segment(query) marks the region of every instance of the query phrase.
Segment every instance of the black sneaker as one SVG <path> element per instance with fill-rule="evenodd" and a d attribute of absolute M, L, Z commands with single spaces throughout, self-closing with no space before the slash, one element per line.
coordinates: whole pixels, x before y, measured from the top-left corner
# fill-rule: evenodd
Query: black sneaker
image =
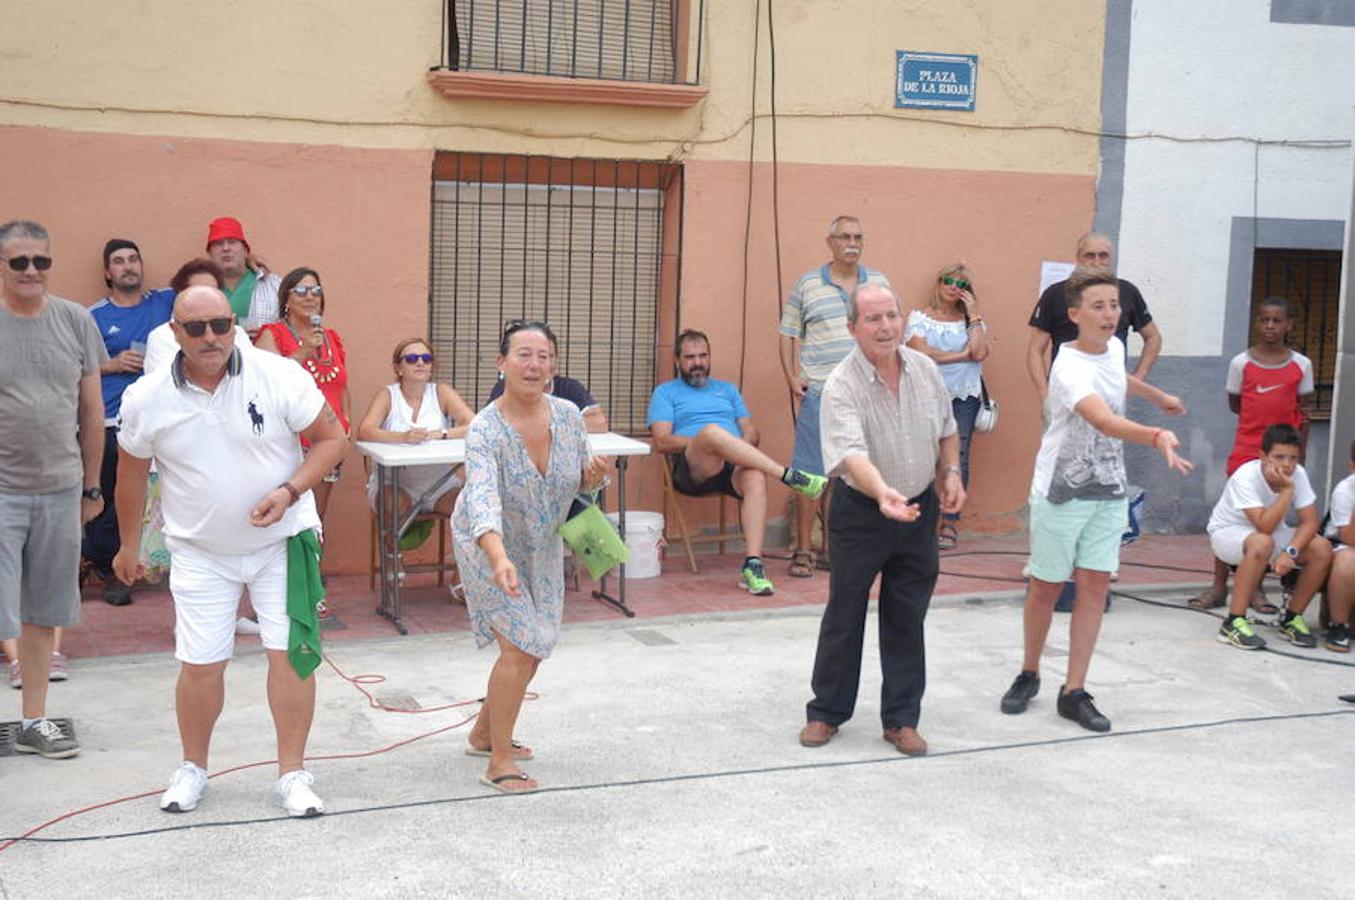
<path fill-rule="evenodd" d="M 1245 616 L 1236 616 L 1228 615 L 1218 631 L 1217 638 L 1220 642 L 1229 643 L 1242 649 L 1249 650 L 1258 650 L 1265 647 L 1266 641 L 1257 635 Z"/>
<path fill-rule="evenodd" d="M 1312 648 L 1316 646 L 1316 639 L 1309 628 L 1302 614 L 1286 610 L 1282 615 L 1279 629 L 1282 636 L 1298 647 L 1307 648 Z"/>
<path fill-rule="evenodd" d="M 1083 728 L 1098 732 L 1108 732 L 1111 728 L 1111 722 L 1098 711 L 1093 702 L 1093 697 L 1083 689 L 1067 691 L 1065 686 L 1060 692 L 1057 703 L 1057 709 L 1060 716 L 1075 721 Z"/>
<path fill-rule="evenodd" d="M 1040 678 L 1037 672 L 1023 670 L 1016 678 L 1001 699 L 1001 712 L 1011 715 L 1023 713 L 1027 708 L 1029 701 L 1037 695 L 1040 687 Z"/>
<path fill-rule="evenodd" d="M 132 601 L 132 588 L 116 580 L 105 587 L 103 600 L 111 606 L 120 607 L 130 605 Z"/>
<path fill-rule="evenodd" d="M 1345 624 L 1332 623 L 1327 628 L 1325 640 L 1325 648 L 1331 651 L 1341 653 L 1350 653 L 1349 627 Z"/>

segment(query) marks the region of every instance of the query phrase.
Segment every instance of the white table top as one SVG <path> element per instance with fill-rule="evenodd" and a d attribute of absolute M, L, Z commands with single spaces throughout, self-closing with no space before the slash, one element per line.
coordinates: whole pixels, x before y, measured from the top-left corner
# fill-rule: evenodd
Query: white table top
<path fill-rule="evenodd" d="M 421 444 L 412 444 L 359 441 L 355 443 L 356 448 L 379 465 L 390 467 L 431 464 L 453 464 L 465 462 L 465 443 L 463 439 L 429 441 Z M 594 455 L 615 456 L 632 456 L 647 455 L 651 453 L 651 447 L 643 442 L 611 432 L 588 434 L 590 450 Z"/>

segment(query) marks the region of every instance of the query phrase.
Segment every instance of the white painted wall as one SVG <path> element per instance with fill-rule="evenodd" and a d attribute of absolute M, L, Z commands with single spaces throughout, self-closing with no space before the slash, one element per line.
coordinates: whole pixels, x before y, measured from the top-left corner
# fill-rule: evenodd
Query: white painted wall
<path fill-rule="evenodd" d="M 1351 193 L 1350 107 L 1355 103 L 1355 28 L 1271 24 L 1268 0 L 1134 0 L 1128 85 L 1127 131 L 1179 137 L 1250 137 L 1268 140 L 1336 140 L 1347 144 L 1337 149 L 1262 146 L 1243 141 L 1184 143 L 1156 138 L 1129 141 L 1127 148 L 1119 252 L 1120 273 L 1140 286 L 1163 332 L 1166 355 L 1211 356 L 1220 355 L 1232 217 L 1346 219 Z"/>

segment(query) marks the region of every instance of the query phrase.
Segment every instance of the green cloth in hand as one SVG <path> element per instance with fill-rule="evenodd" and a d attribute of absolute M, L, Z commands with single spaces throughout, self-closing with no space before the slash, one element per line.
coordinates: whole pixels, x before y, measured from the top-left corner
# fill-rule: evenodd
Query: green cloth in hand
<path fill-rule="evenodd" d="M 322 650 L 317 605 L 325 596 L 325 589 L 321 581 L 320 568 L 321 547 L 316 533 L 310 528 L 288 539 L 287 612 L 290 621 L 288 645 L 288 659 L 293 668 L 303 680 L 309 677 L 322 660 Z"/>

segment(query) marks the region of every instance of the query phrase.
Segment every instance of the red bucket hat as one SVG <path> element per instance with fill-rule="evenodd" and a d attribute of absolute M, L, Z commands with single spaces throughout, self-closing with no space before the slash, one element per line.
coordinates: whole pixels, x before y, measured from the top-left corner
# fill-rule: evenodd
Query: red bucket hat
<path fill-rule="evenodd" d="M 209 249 L 212 243 L 219 240 L 234 238 L 241 241 L 246 247 L 247 251 L 250 249 L 249 244 L 245 237 L 242 225 L 237 219 L 230 217 L 220 217 L 211 221 L 206 242 L 206 248 Z"/>

